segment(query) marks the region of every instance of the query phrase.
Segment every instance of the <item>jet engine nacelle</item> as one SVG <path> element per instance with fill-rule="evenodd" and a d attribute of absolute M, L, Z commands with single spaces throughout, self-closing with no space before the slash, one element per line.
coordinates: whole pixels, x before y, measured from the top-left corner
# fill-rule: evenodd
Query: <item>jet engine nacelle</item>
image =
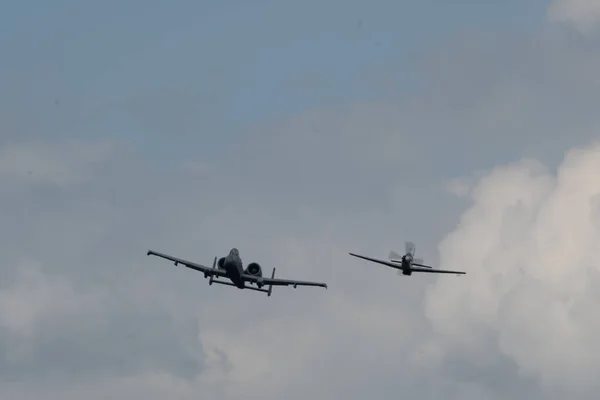
<path fill-rule="evenodd" d="M 261 277 L 262 277 L 262 271 L 261 266 L 257 263 L 253 262 L 248 265 L 246 270 L 245 272 L 250 275 Z"/>
<path fill-rule="evenodd" d="M 222 257 L 218 260 L 217 264 L 219 269 L 224 269 L 224 267 L 225 257 Z"/>

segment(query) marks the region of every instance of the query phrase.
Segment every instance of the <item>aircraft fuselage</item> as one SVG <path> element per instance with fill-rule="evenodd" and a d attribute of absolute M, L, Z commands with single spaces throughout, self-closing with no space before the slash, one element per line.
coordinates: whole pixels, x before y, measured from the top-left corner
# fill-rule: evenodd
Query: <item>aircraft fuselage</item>
<path fill-rule="evenodd" d="M 402 261 L 401 266 L 403 275 L 410 275 L 412 274 L 412 270 L 411 266 L 412 262 L 412 257 L 408 254 L 407 254 L 402 257 Z"/>
<path fill-rule="evenodd" d="M 232 249 L 228 255 L 225 258 L 223 265 L 229 279 L 240 289 L 245 287 L 245 283 L 242 278 L 242 276 L 244 273 L 242 261 L 236 249 Z"/>

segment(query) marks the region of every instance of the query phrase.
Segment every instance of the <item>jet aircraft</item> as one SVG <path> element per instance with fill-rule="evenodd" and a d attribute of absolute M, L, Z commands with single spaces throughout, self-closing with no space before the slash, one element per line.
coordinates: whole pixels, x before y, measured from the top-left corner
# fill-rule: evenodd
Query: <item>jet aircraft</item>
<path fill-rule="evenodd" d="M 261 266 L 255 262 L 250 263 L 244 271 L 243 264 L 239 252 L 236 248 L 232 248 L 227 256 L 219 258 L 215 257 L 211 268 L 165 254 L 148 250 L 147 255 L 152 255 L 172 261 L 176 265 L 181 264 L 189 268 L 203 273 L 205 278 L 210 278 L 209 285 L 216 283 L 224 285 L 234 286 L 240 289 L 248 289 L 266 293 L 271 297 L 272 286 L 292 286 L 295 288 L 298 286 L 310 286 L 323 287 L 327 289 L 327 284 L 316 282 L 276 279 L 274 278 L 276 269 L 273 267 L 271 278 L 263 277 Z M 231 282 L 213 279 L 216 277 L 228 278 Z M 247 286 L 246 283 L 254 284 L 258 287 Z M 266 284 L 269 289 L 262 289 Z"/>
<path fill-rule="evenodd" d="M 416 248 L 414 244 L 406 241 L 405 246 L 406 255 L 401 256 L 394 252 L 390 252 L 390 261 L 386 261 L 372 258 L 352 253 L 348 253 L 352 256 L 391 267 L 399 270 L 402 275 L 410 275 L 414 272 L 441 273 L 462 275 L 467 273 L 466 272 L 434 269 L 430 266 L 423 264 L 423 260 L 414 257 Z"/>

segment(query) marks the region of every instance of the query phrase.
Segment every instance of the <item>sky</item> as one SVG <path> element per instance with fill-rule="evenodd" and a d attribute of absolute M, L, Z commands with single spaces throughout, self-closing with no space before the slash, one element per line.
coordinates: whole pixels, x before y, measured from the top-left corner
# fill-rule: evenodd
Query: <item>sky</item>
<path fill-rule="evenodd" d="M 195 399 L 349 399 L 407 397 L 425 399 L 595 399 L 598 390 L 600 277 L 600 184 L 599 104 L 600 100 L 600 5 L 592 0 L 474 2 L 412 1 L 170 1 L 61 1 L 5 2 L 0 18 L 0 193 L 0 255 L 0 397 L 15 399 Z M 275 266 L 279 277 L 327 282 L 330 288 L 274 288 L 272 296 L 209 284 L 201 274 L 145 254 L 150 249 L 206 265 L 236 246 L 245 264 L 258 262 L 266 274 Z M 350 257 L 348 251 L 386 259 L 391 249 L 401 253 L 407 240 L 415 242 L 417 255 L 438 268 L 467 270 L 466 276 L 399 276 L 395 271 Z"/>

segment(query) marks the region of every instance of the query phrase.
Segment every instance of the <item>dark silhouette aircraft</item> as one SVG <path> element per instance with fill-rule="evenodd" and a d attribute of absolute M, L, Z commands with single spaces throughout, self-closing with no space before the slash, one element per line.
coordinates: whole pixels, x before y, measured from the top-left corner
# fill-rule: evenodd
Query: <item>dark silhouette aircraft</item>
<path fill-rule="evenodd" d="M 430 266 L 423 264 L 423 260 L 414 258 L 416 248 L 414 244 L 410 242 L 405 242 L 405 248 L 406 254 L 402 256 L 394 252 L 390 252 L 390 261 L 385 261 L 351 253 L 348 254 L 369 261 L 385 265 L 399 270 L 402 275 L 410 275 L 414 272 L 440 273 L 451 274 L 457 274 L 459 275 L 466 274 L 466 272 L 434 269 Z"/>
<path fill-rule="evenodd" d="M 180 264 L 203 273 L 205 278 L 210 278 L 209 285 L 216 283 L 224 285 L 234 286 L 240 289 L 248 289 L 266 293 L 270 297 L 273 286 L 292 286 L 295 288 L 298 286 L 314 286 L 327 288 L 327 284 L 323 283 L 304 281 L 277 279 L 274 278 L 276 269 L 273 267 L 271 278 L 263 277 L 261 266 L 255 262 L 250 263 L 244 271 L 242 261 L 236 248 L 232 248 L 227 256 L 219 258 L 215 257 L 211 268 L 161 253 L 156 252 L 149 250 L 146 255 L 152 255 L 172 261 L 176 265 Z M 221 277 L 228 278 L 231 282 L 220 280 L 215 280 L 214 277 Z M 247 286 L 246 283 L 254 284 L 258 287 Z M 266 285 L 269 289 L 261 289 Z"/>

